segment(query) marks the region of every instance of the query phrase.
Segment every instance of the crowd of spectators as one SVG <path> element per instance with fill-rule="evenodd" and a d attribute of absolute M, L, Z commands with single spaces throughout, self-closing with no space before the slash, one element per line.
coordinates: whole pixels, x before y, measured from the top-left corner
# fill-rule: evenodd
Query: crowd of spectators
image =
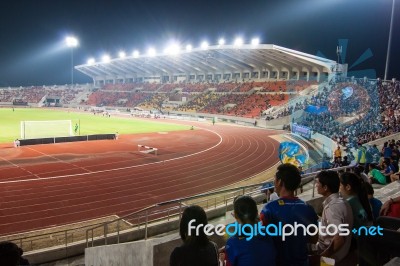
<path fill-rule="evenodd" d="M 10 88 L 0 90 L 0 102 L 12 102 L 16 99 L 33 104 L 37 104 L 46 97 L 52 98 L 54 97 L 61 98 L 62 102 L 68 104 L 75 99 L 78 94 L 84 91 L 83 87 L 78 86 L 74 88 L 70 88 L 69 86 L 34 86 L 30 87 Z"/>

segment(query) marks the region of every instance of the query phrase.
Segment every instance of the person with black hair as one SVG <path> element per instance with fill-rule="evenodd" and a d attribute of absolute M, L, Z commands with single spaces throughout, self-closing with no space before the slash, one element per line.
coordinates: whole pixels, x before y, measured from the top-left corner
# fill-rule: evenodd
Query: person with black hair
<path fill-rule="evenodd" d="M 353 217 L 351 208 L 348 202 L 339 197 L 339 193 L 340 182 L 338 174 L 333 171 L 322 171 L 316 175 L 316 188 L 318 193 L 324 197 L 323 206 L 323 210 L 321 218 L 321 225 L 326 228 L 328 225 L 333 224 L 337 227 L 342 224 L 349 224 L 349 231 L 353 226 Z M 329 231 L 332 234 L 326 234 L 326 231 L 319 235 L 317 246 L 318 253 L 322 256 L 333 258 L 337 264 L 338 263 L 342 262 L 348 254 L 351 246 L 351 236 L 341 236 L 337 231 L 336 235 Z"/>
<path fill-rule="evenodd" d="M 344 156 L 342 161 L 341 162 L 341 166 L 346 166 L 350 165 L 350 162 L 348 160 L 348 156 Z"/>
<path fill-rule="evenodd" d="M 350 205 L 352 209 L 353 216 L 354 222 L 353 226 L 357 229 L 361 226 L 367 226 L 372 224 L 373 220 L 373 216 L 366 189 L 363 185 L 363 181 L 356 175 L 353 173 L 347 172 L 340 175 L 340 190 L 341 194 L 347 201 Z"/>
<path fill-rule="evenodd" d="M 7 241 L 2 241 L 4 242 L 0 242 L 0 265 L 3 266 L 19 266 L 20 264 L 20 251 L 18 246 L 14 243 Z"/>
<path fill-rule="evenodd" d="M 194 205 L 186 208 L 182 215 L 179 232 L 183 243 L 180 247 L 176 247 L 171 254 L 170 259 L 170 266 L 219 266 L 219 255 L 217 246 L 214 242 L 210 241 L 204 231 L 204 226 L 208 224 L 206 213 L 200 206 Z M 195 228 L 199 225 L 203 225 L 199 231 L 197 236 Z M 193 220 L 195 221 L 190 224 L 194 227 L 189 233 L 189 223 Z"/>
<path fill-rule="evenodd" d="M 251 239 L 247 240 L 248 234 L 251 234 L 249 227 L 243 227 L 245 225 L 253 227 L 259 222 L 259 219 L 257 205 L 254 199 L 249 196 L 239 196 L 234 201 L 234 216 L 237 222 L 242 225 L 243 229 L 247 230 L 246 235 L 239 233 L 229 238 L 227 241 L 225 249 L 227 265 L 236 266 L 268 265 L 275 265 L 275 261 L 276 251 L 272 239 L 268 236 L 253 235 Z"/>
<path fill-rule="evenodd" d="M 299 186 L 301 182 L 301 176 L 297 167 L 290 164 L 282 164 L 277 169 L 274 181 L 275 189 L 280 198 L 277 200 L 267 203 L 263 208 L 260 215 L 264 226 L 271 224 L 278 226 L 281 223 L 294 225 L 296 222 L 306 227 L 311 224 L 317 225 L 318 217 L 313 208 L 309 205 L 295 196 L 295 191 Z M 308 236 L 300 229 L 296 236 L 287 236 L 284 242 L 280 236 L 274 237 L 274 241 L 277 252 L 277 265 L 308 265 L 308 243 L 315 243 L 317 240 L 317 236 L 313 237 Z"/>
<path fill-rule="evenodd" d="M 366 182 L 362 185 L 364 185 L 367 192 L 368 198 L 371 206 L 374 222 L 379 216 L 379 215 L 382 205 L 383 205 L 381 201 L 378 199 L 374 197 L 374 189 L 371 184 L 370 184 Z"/>
<path fill-rule="evenodd" d="M 370 164 L 369 167 L 369 174 L 368 174 L 370 179 L 370 183 L 372 184 L 376 183 L 379 184 L 386 185 L 386 178 L 377 168 L 374 164 Z"/>

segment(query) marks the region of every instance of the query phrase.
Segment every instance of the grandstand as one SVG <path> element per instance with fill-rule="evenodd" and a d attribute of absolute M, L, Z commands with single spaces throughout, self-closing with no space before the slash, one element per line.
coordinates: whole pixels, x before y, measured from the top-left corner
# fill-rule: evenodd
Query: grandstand
<path fill-rule="evenodd" d="M 208 82 L 262 80 L 315 80 L 321 82 L 327 79 L 337 65 L 346 76 L 347 66 L 334 61 L 271 44 L 260 44 L 258 45 L 243 45 L 239 47 L 232 45 L 226 45 L 210 46 L 206 48 L 197 48 L 190 51 L 183 51 L 176 55 L 171 55 L 167 53 L 156 55 L 144 55 L 113 59 L 108 62 L 99 62 L 75 66 L 76 69 L 92 78 L 96 87 L 102 87 L 107 84 L 154 83 L 158 84 L 183 82 L 190 83 L 198 83 L 195 87 L 188 88 L 184 86 L 183 91 L 200 92 L 206 89 L 206 85 L 201 83 Z M 143 90 L 157 90 L 157 84 L 149 88 L 143 87 Z M 241 91 L 247 91 L 244 87 Z"/>
<path fill-rule="evenodd" d="M 63 220 L 51 216 L 49 224 L 35 216 L 38 220 L 30 225 L 29 230 L 40 229 L 56 222 L 67 224 L 109 215 L 98 225 L 79 225 L 72 229 L 61 229 L 35 236 L 7 236 L 28 251 L 29 258 L 35 262 L 44 262 L 82 254 L 84 247 L 95 247 L 87 250 L 89 265 L 103 252 L 109 252 L 106 247 L 98 253 L 95 246 L 114 244 L 130 241 L 140 241 L 128 244 L 151 255 L 156 253 L 157 240 L 171 246 L 176 245 L 177 233 L 155 240 L 147 239 L 176 229 L 184 206 L 195 203 L 203 206 L 211 217 L 225 217 L 232 207 L 232 199 L 239 194 L 250 194 L 260 203 L 264 196 L 259 192 L 262 184 L 273 177 L 274 165 L 277 161 L 277 142 L 290 139 L 309 151 L 314 168 L 320 169 L 326 153 L 330 154 L 339 143 L 350 155 L 358 143 L 366 143 L 388 137 L 391 141 L 400 130 L 400 120 L 397 111 L 400 82 L 392 81 L 346 78 L 347 65 L 339 65 L 337 62 L 274 45 L 244 45 L 240 48 L 228 45 L 196 49 L 173 56 L 165 54 L 114 59 L 109 62 L 80 65 L 75 68 L 93 79 L 93 84 L 70 86 L 4 88 L 0 90 L 0 105 L 7 106 L 64 107 L 82 110 L 109 108 L 133 115 L 133 110 L 140 112 L 158 112 L 166 118 L 188 125 L 205 128 L 186 135 L 172 134 L 162 143 L 159 136 L 141 136 L 141 140 L 151 140 L 150 144 L 137 143 L 127 138 L 103 149 L 97 144 L 89 144 L 85 149 L 97 150 L 95 155 L 80 155 L 78 164 L 74 158 L 63 163 L 59 173 L 56 159 L 76 152 L 62 148 L 60 154 L 37 149 L 55 160 L 54 165 L 47 166 L 55 173 L 42 173 L 39 166 L 29 168 L 32 182 L 35 177 L 58 180 L 58 176 L 68 176 L 69 188 L 76 193 L 75 201 L 83 205 L 103 204 L 101 213 L 88 208 L 81 212 L 57 213 Z M 308 140 L 284 131 L 260 131 L 259 128 L 280 129 L 295 122 L 312 131 L 312 139 Z M 310 180 L 314 180 L 315 173 L 306 174 L 304 198 L 318 210 L 323 200 L 315 194 Z M 136 149 L 134 145 L 157 148 L 158 156 L 135 155 L 140 164 L 132 166 L 129 154 Z M 56 203 L 49 204 L 54 213 L 76 207 L 76 205 L 64 206 L 70 199 L 61 199 L 61 195 L 52 195 Z M 385 200 L 399 192 L 397 183 L 388 185 L 377 192 L 380 199 Z M 233 127 L 228 129 L 218 123 L 216 127 L 204 122 L 215 117 L 222 121 L 251 126 L 244 129 Z M 50 238 L 52 243 L 45 253 L 35 250 L 36 240 Z M 356 102 L 342 102 L 343 89 L 351 87 Z M 132 184 L 132 180 L 145 183 L 147 187 L 159 182 L 162 186 L 151 192 Z M 19 221 L 14 217 L 15 227 L 11 227 L 17 234 Z M 104 153 L 108 156 L 98 161 L 85 158 L 94 157 L 101 158 Z M 85 183 L 90 183 L 87 191 L 80 191 Z M 13 163 L 15 154 L 5 158 Z M 99 203 L 97 193 L 101 193 L 103 202 Z M 132 209 L 131 201 L 141 207 Z M 55 252 L 61 245 L 62 255 Z M 120 258 L 125 255 L 113 250 Z M 329 112 L 321 112 L 325 106 Z M 34 190 L 40 196 L 42 190 Z M 31 199 L 39 205 L 39 199 Z M 353 165 L 344 168 L 352 169 Z"/>

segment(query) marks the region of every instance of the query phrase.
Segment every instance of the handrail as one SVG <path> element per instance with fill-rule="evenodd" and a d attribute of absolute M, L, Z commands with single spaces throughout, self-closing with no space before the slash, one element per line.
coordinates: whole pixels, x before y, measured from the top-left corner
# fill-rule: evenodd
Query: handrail
<path fill-rule="evenodd" d="M 145 239 L 147 239 L 148 223 L 153 222 L 149 218 L 150 215 L 158 214 L 163 213 L 163 211 L 158 212 L 153 212 L 154 208 L 163 207 L 168 205 L 179 204 L 179 212 L 175 216 L 179 215 L 179 219 L 183 211 L 182 204 L 183 206 L 183 202 L 192 201 L 200 198 L 209 197 L 216 195 L 227 194 L 233 192 L 242 192 L 244 195 L 245 190 L 251 188 L 257 188 L 262 186 L 265 182 L 260 183 L 249 185 L 233 188 L 219 190 L 215 190 L 210 192 L 202 193 L 197 195 L 180 198 L 162 202 L 157 203 L 142 209 L 123 216 L 116 219 L 91 228 L 86 230 L 86 243 L 89 248 L 89 231 L 92 239 L 91 243 L 93 247 L 94 242 L 93 240 L 94 230 L 101 228 L 105 228 L 104 229 L 103 233 L 107 227 L 111 224 L 115 223 L 119 223 L 119 221 L 124 220 L 135 218 L 135 216 L 145 213 L 144 217 L 146 222 L 144 223 L 145 229 Z M 215 203 L 214 202 L 214 207 L 216 207 L 216 198 L 213 198 Z M 104 233 L 105 242 L 107 237 Z M 168 211 L 171 209 L 166 209 L 164 211 Z M 119 230 L 117 233 L 119 239 Z M 226 201 L 225 196 L 223 201 Z M 208 204 L 208 198 L 207 203 Z M 199 202 L 196 203 L 199 204 Z"/>
<path fill-rule="evenodd" d="M 213 191 L 191 196 L 161 202 L 151 205 L 108 222 L 99 223 L 94 225 L 88 225 L 75 228 L 46 233 L 29 237 L 22 237 L 2 236 L 0 239 L 6 239 L 19 244 L 27 252 L 38 249 L 42 249 L 44 247 L 37 247 L 37 241 L 42 242 L 48 241 L 51 245 L 46 245 L 46 248 L 63 245 L 65 250 L 79 241 L 84 241 L 86 238 L 86 245 L 88 248 L 90 237 L 92 245 L 94 240 L 94 231 L 103 228 L 105 234 L 109 236 L 116 232 L 118 244 L 120 241 L 120 231 L 127 229 L 120 225 L 122 220 L 129 221 L 136 221 L 128 226 L 131 228 L 140 228 L 143 224 L 145 227 L 145 238 L 147 238 L 148 224 L 157 221 L 164 219 L 169 221 L 173 217 L 180 217 L 186 205 L 185 201 L 191 204 L 198 204 L 214 208 L 223 206 L 227 207 L 229 202 L 237 195 L 246 194 L 253 194 L 259 192 L 261 187 L 265 182 L 255 184 Z M 315 176 L 321 171 L 318 171 L 302 175 L 302 180 L 301 185 L 307 184 L 311 181 L 315 182 Z M 329 170 L 339 171 L 354 167 L 352 164 L 351 166 L 341 167 Z M 113 222 L 115 225 L 114 230 L 110 229 Z M 315 190 L 313 185 L 313 193 L 312 197 L 314 197 Z M 158 208 L 166 208 L 164 209 L 156 209 Z M 93 233 L 90 236 L 89 232 Z"/>

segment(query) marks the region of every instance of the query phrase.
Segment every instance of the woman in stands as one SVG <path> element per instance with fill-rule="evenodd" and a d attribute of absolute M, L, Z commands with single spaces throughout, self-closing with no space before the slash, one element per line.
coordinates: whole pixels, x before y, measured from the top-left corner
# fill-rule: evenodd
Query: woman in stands
<path fill-rule="evenodd" d="M 373 221 L 373 216 L 370 204 L 368 198 L 367 191 L 363 181 L 355 173 L 346 172 L 340 175 L 340 192 L 343 197 L 347 200 L 350 205 L 352 209 L 354 220 L 354 228 L 359 228 L 360 226 L 364 226 L 371 225 Z"/>
<path fill-rule="evenodd" d="M 251 239 L 247 240 L 245 236 L 239 232 L 235 235 L 229 238 L 227 241 L 225 249 L 227 263 L 225 264 L 228 266 L 246 266 L 269 265 L 276 265 L 275 261 L 276 253 L 272 239 L 268 236 L 253 235 Z M 249 225 L 254 228 L 254 227 L 259 221 L 257 205 L 254 199 L 249 196 L 240 196 L 234 200 L 234 216 L 237 222 L 242 225 L 243 230 L 245 230 L 244 225 Z M 247 236 L 249 232 L 244 232 Z"/>
<path fill-rule="evenodd" d="M 206 213 L 200 206 L 190 206 L 183 211 L 180 226 L 180 235 L 183 243 L 180 247 L 176 247 L 171 254 L 170 259 L 170 266 L 218 266 L 219 262 L 219 255 L 217 245 L 213 242 L 209 240 L 203 230 L 205 225 L 208 224 Z M 188 225 L 194 218 L 195 222 L 190 225 L 196 227 L 201 224 L 203 225 L 199 231 L 198 236 L 196 233 L 196 229 L 191 230 L 189 235 Z"/>

